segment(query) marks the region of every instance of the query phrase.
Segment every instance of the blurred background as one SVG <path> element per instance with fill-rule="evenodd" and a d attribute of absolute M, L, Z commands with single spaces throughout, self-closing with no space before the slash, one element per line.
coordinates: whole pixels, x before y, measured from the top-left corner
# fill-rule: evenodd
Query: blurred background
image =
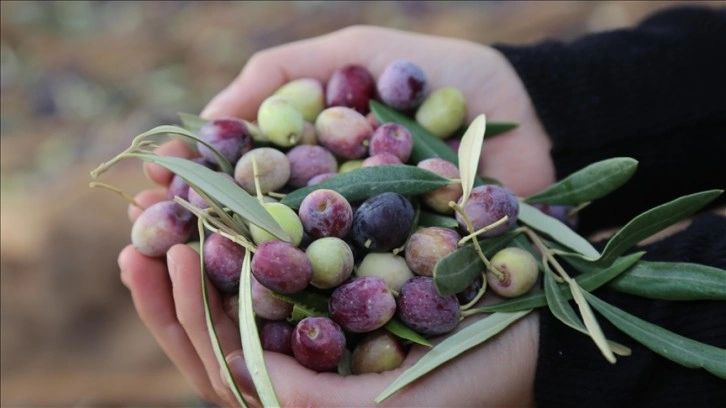
<path fill-rule="evenodd" d="M 90 170 L 125 149 L 135 135 L 161 124 L 178 124 L 177 112 L 198 113 L 209 99 L 231 81 L 255 51 L 286 42 L 321 34 L 353 24 L 369 24 L 468 39 L 487 44 L 496 42 L 523 43 L 548 38 L 569 39 L 585 33 L 633 25 L 649 13 L 686 2 L 522 2 L 439 2 L 425 1 L 371 2 L 296 1 L 287 2 L 75 1 L 2 1 L 0 37 L 1 75 L 1 213 L 1 406 L 203 406 L 136 317 L 129 294 L 118 279 L 117 253 L 129 242 L 130 225 L 126 216 L 126 202 L 107 191 L 88 188 Z M 101 179 L 133 194 L 150 186 L 138 162 L 126 160 Z"/>

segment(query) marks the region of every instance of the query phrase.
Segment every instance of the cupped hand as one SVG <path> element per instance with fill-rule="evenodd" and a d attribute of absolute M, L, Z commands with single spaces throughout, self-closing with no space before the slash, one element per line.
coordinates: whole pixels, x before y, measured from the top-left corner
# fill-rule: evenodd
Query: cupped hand
<path fill-rule="evenodd" d="M 461 89 L 467 99 L 469 120 L 483 112 L 491 121 L 513 121 L 519 123 L 519 128 L 485 142 L 480 173 L 497 179 L 520 196 L 532 193 L 554 182 L 554 170 L 549 154 L 550 142 L 538 119 L 523 85 L 505 58 L 494 49 L 466 41 L 371 27 L 350 27 L 330 34 L 269 49 L 255 54 L 235 80 L 209 103 L 202 115 L 208 118 L 231 116 L 254 120 L 260 103 L 282 84 L 296 78 L 311 77 L 325 82 L 335 69 L 347 64 L 358 64 L 366 67 L 377 78 L 387 63 L 395 59 L 409 59 L 421 66 L 428 76 L 430 89 L 451 86 Z M 145 257 L 129 245 L 119 256 L 122 282 L 130 289 L 138 314 L 167 354 L 202 398 L 226 406 L 236 405 L 233 395 L 223 379 L 209 339 L 202 305 L 198 254 L 185 245 L 177 245 L 168 252 L 166 260 Z M 532 406 L 534 372 L 537 349 L 537 317 L 531 314 L 485 345 L 477 347 L 399 392 L 384 402 L 392 406 Z M 372 399 L 426 351 L 414 346 L 401 368 L 387 373 L 344 377 L 329 373 L 316 373 L 301 366 L 290 357 L 275 353 L 266 353 L 266 360 L 281 403 L 286 406 L 373 406 Z M 208 285 L 215 328 L 237 381 L 246 396 L 256 402 L 256 393 L 243 362 L 238 329 L 224 312 L 219 295 Z M 193 153 L 181 142 L 169 142 L 158 149 L 157 153 L 190 158 Z M 146 165 L 145 169 L 149 178 L 162 186 L 168 185 L 172 174 L 158 166 Z M 143 191 L 136 199 L 143 206 L 165 199 L 165 190 Z M 131 206 L 129 216 L 133 220 L 141 211 Z"/>

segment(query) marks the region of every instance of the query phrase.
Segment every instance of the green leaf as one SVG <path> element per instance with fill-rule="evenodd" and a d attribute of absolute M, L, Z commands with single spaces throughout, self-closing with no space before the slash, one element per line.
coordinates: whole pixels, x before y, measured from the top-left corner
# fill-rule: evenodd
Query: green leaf
<path fill-rule="evenodd" d="M 654 299 L 675 300 L 713 300 L 722 301 L 726 300 L 726 270 L 699 264 L 672 262 L 655 262 L 641 261 L 626 273 L 614 280 L 608 285 L 621 292 Z"/>
<path fill-rule="evenodd" d="M 197 134 L 203 125 L 210 121 L 208 120 L 196 115 L 185 113 L 180 112 L 178 115 L 182 122 L 183 127 L 187 130 L 193 133 Z"/>
<path fill-rule="evenodd" d="M 320 294 L 304 290 L 300 292 L 292 294 L 280 294 L 272 291 L 272 296 L 289 303 L 293 304 L 293 314 L 291 320 L 296 321 L 302 320 L 302 318 L 313 316 L 328 316 L 328 298 Z"/>
<path fill-rule="evenodd" d="M 561 322 L 574 329 L 586 334 L 587 330 L 581 320 L 577 315 L 572 307 L 568 302 L 572 298 L 565 295 L 569 289 L 563 287 L 559 287 L 555 279 L 553 271 L 545 263 L 544 284 L 545 296 L 547 306 L 554 316 L 558 318 Z"/>
<path fill-rule="evenodd" d="M 458 161 L 457 154 L 442 140 L 421 126 L 413 119 L 398 111 L 376 101 L 370 100 L 370 108 L 379 123 L 386 123 L 391 122 L 398 123 L 404 126 L 412 133 L 414 144 L 411 159 L 413 163 L 417 163 L 423 160 L 434 157 L 438 157 L 458 165 Z M 509 122 L 488 122 L 485 137 L 488 137 L 511 130 L 519 126 L 515 123 Z"/>
<path fill-rule="evenodd" d="M 416 195 L 432 191 L 451 184 L 451 180 L 437 175 L 430 171 L 409 165 L 389 165 L 360 168 L 340 174 L 321 183 L 296 190 L 287 195 L 281 202 L 294 209 L 299 208 L 300 204 L 309 193 L 318 189 L 330 189 L 338 192 L 350 201 L 359 201 L 386 192 L 396 192 L 403 195 Z"/>
<path fill-rule="evenodd" d="M 206 285 L 207 280 L 205 268 L 204 251 L 198 251 L 200 259 L 201 286 L 206 324 L 212 345 L 214 353 L 219 365 L 223 368 L 224 375 L 238 403 L 245 408 L 248 406 L 244 397 L 241 393 L 235 381 L 227 362 L 218 337 L 212 317 L 208 293 Z M 200 247 L 204 247 L 205 233 L 202 219 L 198 219 L 198 226 L 200 239 L 199 243 Z"/>
<path fill-rule="evenodd" d="M 446 216 L 425 211 L 421 211 L 419 216 L 419 220 L 418 225 L 424 227 L 442 227 L 454 229 L 459 227 L 458 221 L 454 217 Z"/>
<path fill-rule="evenodd" d="M 553 271 L 547 266 L 545 266 L 544 283 L 547 304 L 553 315 L 566 325 L 584 334 L 589 335 L 587 328 L 568 302 L 569 298 L 565 296 L 568 288 L 560 287 L 555 280 Z M 605 340 L 610 349 L 620 355 L 630 355 L 630 349 L 618 343 L 609 340 Z M 572 290 L 569 290 L 570 294 L 572 294 Z"/>
<path fill-rule="evenodd" d="M 211 145 L 197 136 L 197 135 L 181 127 L 168 125 L 163 125 L 154 128 L 136 137 L 134 141 L 139 140 L 160 134 L 173 134 L 182 136 L 193 142 L 198 142 L 208 147 L 215 157 L 219 166 L 220 170 L 228 174 L 233 174 L 234 169 L 227 159 L 223 156 Z"/>
<path fill-rule="evenodd" d="M 631 158 L 623 157 L 621 158 L 613 158 L 594 163 L 572 174 L 553 185 L 525 199 L 529 203 L 538 203 L 554 205 L 576 205 L 595 200 L 608 194 L 620 187 L 632 177 L 636 170 L 638 162 Z"/>
<path fill-rule="evenodd" d="M 607 264 L 644 239 L 669 226 L 692 215 L 712 201 L 721 194 L 724 190 L 710 190 L 680 197 L 647 211 L 637 216 L 616 233 L 608 242 L 600 257 L 594 259 L 601 263 Z"/>
<path fill-rule="evenodd" d="M 591 294 L 585 292 L 584 295 L 591 305 L 616 327 L 654 352 L 670 360 L 689 368 L 703 368 L 720 378 L 726 379 L 726 350 L 722 349 L 690 339 L 667 330 L 659 326 L 636 317 L 622 310 L 603 301 Z"/>
<path fill-rule="evenodd" d="M 219 218 L 223 220 L 224 224 L 239 234 L 241 234 L 245 231 L 245 227 L 243 223 L 228 214 L 222 207 L 218 202 L 205 193 L 203 189 L 196 185 L 188 183 L 192 189 L 194 189 L 197 193 L 209 206 L 219 217 Z"/>
<path fill-rule="evenodd" d="M 482 149 L 483 141 L 487 122 L 484 114 L 477 116 L 468 128 L 461 140 L 461 144 L 458 151 L 459 167 L 460 176 L 463 193 L 460 199 L 462 207 L 466 204 L 476 178 Z"/>
<path fill-rule="evenodd" d="M 385 329 L 396 336 L 413 342 L 427 347 L 431 347 L 432 346 L 430 342 L 419 334 L 402 323 L 396 318 L 394 317 L 385 324 L 384 327 Z"/>
<path fill-rule="evenodd" d="M 214 171 L 192 161 L 180 158 L 167 156 L 159 156 L 152 153 L 135 153 L 128 156 L 159 164 L 177 174 L 190 184 L 198 187 L 209 196 L 239 215 L 249 222 L 256 225 L 282 240 L 290 242 L 290 237 L 285 232 L 262 206 L 257 199 L 251 196 L 238 185 Z"/>
<path fill-rule="evenodd" d="M 645 252 L 638 252 L 617 259 L 610 265 L 606 267 L 590 264 L 588 271 L 574 278 L 582 288 L 589 291 L 593 291 L 610 281 L 621 274 L 627 274 L 629 268 L 638 262 Z M 541 291 L 535 291 L 512 299 L 506 300 L 496 304 L 484 306 L 475 309 L 476 311 L 488 313 L 493 312 L 511 312 L 537 308 L 547 305 L 546 295 Z M 568 300 L 572 299 L 571 292 L 566 288 L 558 288 L 562 295 Z"/>
<path fill-rule="evenodd" d="M 407 385 L 468 350 L 484 342 L 499 333 L 510 325 L 531 312 L 528 310 L 514 313 L 495 313 L 474 323 L 447 337 L 421 357 L 414 365 L 405 371 L 392 383 L 373 400 L 378 404 Z"/>
<path fill-rule="evenodd" d="M 411 156 L 412 163 L 416 163 L 429 158 L 438 157 L 458 165 L 458 161 L 456 153 L 442 140 L 421 126 L 414 120 L 395 110 L 385 105 L 371 99 L 370 108 L 380 124 L 391 122 L 400 124 L 407 128 L 412 134 L 413 138 L 413 148 Z"/>
<path fill-rule="evenodd" d="M 518 220 L 536 230 L 548 235 L 554 240 L 574 250 L 588 258 L 596 258 L 600 255 L 590 242 L 575 232 L 566 225 L 555 218 L 548 215 L 526 203 L 520 201 Z"/>
<path fill-rule="evenodd" d="M 436 288 L 443 295 L 448 295 L 458 293 L 469 287 L 485 269 L 483 262 L 479 257 L 473 244 L 469 243 L 443 258 L 438 261 L 434 268 L 433 276 Z M 521 232 L 518 231 L 510 231 L 502 235 L 495 237 L 479 240 L 480 245 L 483 253 L 488 257 L 506 246 L 514 238 Z"/>
<path fill-rule="evenodd" d="M 584 296 L 588 292 L 583 291 L 575 281 L 569 280 L 568 282 L 573 298 L 578 306 L 586 328 L 588 333 L 595 343 L 598 348 L 606 359 L 611 363 L 615 363 L 616 359 L 608 344 L 603 332 L 596 318 Z"/>
<path fill-rule="evenodd" d="M 238 298 L 239 306 L 240 333 L 245 363 L 255 386 L 256 391 L 263 406 L 268 407 L 280 407 L 264 358 L 263 349 L 261 344 L 253 309 L 251 283 L 252 276 L 251 271 L 251 251 L 246 251 L 243 261 L 243 265 L 241 273 Z"/>

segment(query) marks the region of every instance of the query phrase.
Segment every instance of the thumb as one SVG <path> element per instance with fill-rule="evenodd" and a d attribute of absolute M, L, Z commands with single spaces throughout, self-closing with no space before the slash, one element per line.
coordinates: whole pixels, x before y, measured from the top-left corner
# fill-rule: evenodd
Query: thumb
<path fill-rule="evenodd" d="M 350 376 L 345 377 L 332 372 L 325 372 L 319 373 L 308 369 L 299 364 L 294 358 L 280 353 L 265 352 L 265 361 L 277 395 L 280 405 L 293 407 L 304 406 L 346 407 L 361 406 L 374 406 L 373 399 L 395 378 L 390 375 L 373 374 Z M 249 403 L 260 404 L 254 384 L 244 360 L 242 349 L 228 354 L 227 359 L 234 380 Z M 250 402 L 249 397 L 254 397 Z"/>

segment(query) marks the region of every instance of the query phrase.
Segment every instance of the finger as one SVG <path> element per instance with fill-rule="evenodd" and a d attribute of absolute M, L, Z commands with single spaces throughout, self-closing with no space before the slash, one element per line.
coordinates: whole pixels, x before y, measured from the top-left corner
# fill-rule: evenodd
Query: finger
<path fill-rule="evenodd" d="M 167 142 L 158 147 L 154 152 L 159 155 L 186 158 L 192 158 L 197 156 L 196 152 L 186 143 L 178 139 L 174 139 Z M 174 174 L 172 172 L 161 166 L 153 163 L 144 162 L 143 166 L 144 172 L 149 180 L 155 183 L 165 187 L 170 183 Z"/>
<path fill-rule="evenodd" d="M 220 367 L 213 349 L 206 321 L 205 309 L 201 292 L 199 257 L 197 252 L 185 245 L 176 245 L 167 252 L 167 262 L 172 282 L 177 318 L 186 331 L 205 368 L 214 389 L 227 401 L 234 401 L 234 397 L 228 387 L 226 387 L 220 376 Z M 214 329 L 224 354 L 241 348 L 238 328 L 225 312 L 219 295 L 208 279 L 206 282 L 211 318 L 214 323 Z"/>
<path fill-rule="evenodd" d="M 141 207 L 133 205 L 129 205 L 127 212 L 129 219 L 133 223 L 144 210 L 146 208 L 161 201 L 167 200 L 167 194 L 166 189 L 160 188 L 159 189 L 145 190 L 137 194 L 134 199 Z"/>
<path fill-rule="evenodd" d="M 210 398 L 214 396 L 213 388 L 201 361 L 186 333 L 176 317 L 174 302 L 172 295 L 171 284 L 166 266 L 162 260 L 145 257 L 129 245 L 123 249 L 119 256 L 118 261 L 121 272 L 121 280 L 130 289 L 135 307 L 141 319 L 167 355 L 185 377 L 197 394 L 205 398 Z"/>
<path fill-rule="evenodd" d="M 321 36 L 289 43 L 259 52 L 252 57 L 235 80 L 211 101 L 203 111 L 202 116 L 213 118 L 232 116 L 253 120 L 262 101 L 283 84 L 293 79 L 302 78 L 313 78 L 325 83 L 335 70 L 347 64 L 356 64 L 366 67 L 375 78 L 394 55 L 392 47 L 384 47 L 390 40 L 390 35 L 395 35 L 398 42 L 409 43 L 422 35 L 381 28 L 367 27 L 352 27 Z M 412 47 L 403 47 L 403 55 L 400 48 L 394 51 L 399 53 L 398 57 L 416 57 L 419 52 Z"/>

